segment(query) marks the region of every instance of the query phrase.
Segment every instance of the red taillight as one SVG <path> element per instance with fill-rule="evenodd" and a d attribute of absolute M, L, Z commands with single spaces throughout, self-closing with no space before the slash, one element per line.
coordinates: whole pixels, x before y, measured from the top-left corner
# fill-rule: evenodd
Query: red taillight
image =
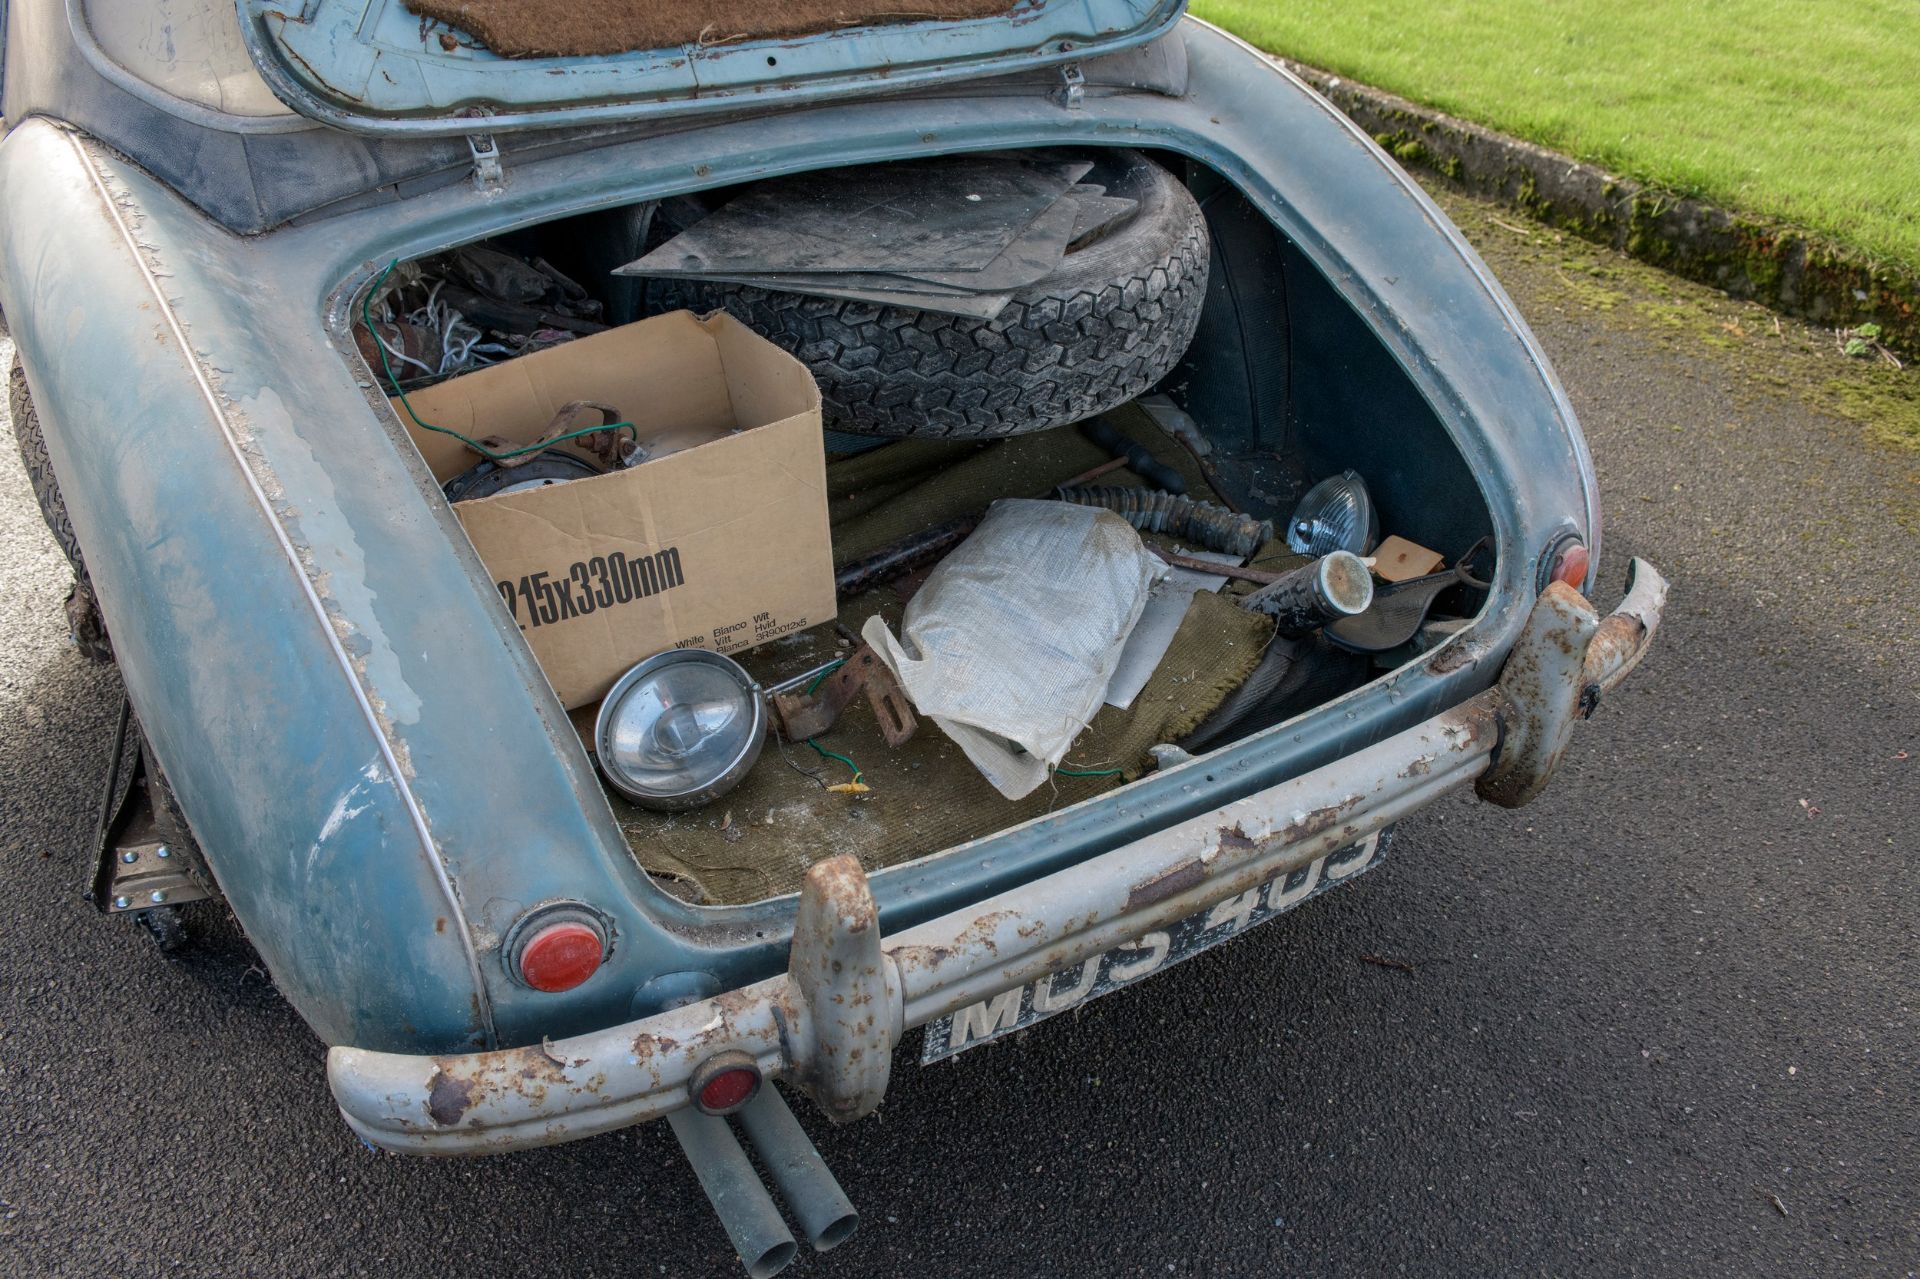
<path fill-rule="evenodd" d="M 752 1100 L 761 1085 L 762 1079 L 758 1065 L 749 1054 L 738 1051 L 727 1051 L 707 1060 L 696 1069 L 690 1082 L 692 1095 L 696 1108 L 710 1115 L 725 1115 L 735 1112 Z"/>
<path fill-rule="evenodd" d="M 759 1083 L 757 1072 L 742 1067 L 723 1072 L 707 1082 L 700 1092 L 700 1108 L 710 1113 L 725 1113 L 743 1104 L 752 1097 Z"/>
<path fill-rule="evenodd" d="M 1549 580 L 1562 583 L 1577 591 L 1582 590 L 1588 574 L 1590 563 L 1590 553 L 1584 545 L 1578 542 L 1573 542 L 1560 552 L 1555 561 Z"/>
<path fill-rule="evenodd" d="M 528 986 L 543 992 L 561 992 L 577 987 L 596 972 L 604 957 L 604 943 L 599 933 L 587 924 L 572 919 L 553 923 L 539 929 L 520 947 L 518 961 L 520 976 Z"/>

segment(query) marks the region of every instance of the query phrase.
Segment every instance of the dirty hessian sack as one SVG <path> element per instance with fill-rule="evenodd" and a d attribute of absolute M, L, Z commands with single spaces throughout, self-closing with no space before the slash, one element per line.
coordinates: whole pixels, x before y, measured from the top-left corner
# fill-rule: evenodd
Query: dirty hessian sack
<path fill-rule="evenodd" d="M 1125 641 L 1142 613 L 1151 587 L 1167 570 L 1144 546 L 1137 532 L 1113 512 L 1055 501 L 1010 499 L 994 503 L 973 534 L 938 565 L 906 606 L 898 640 L 876 616 L 862 632 L 920 712 L 932 718 L 1005 797 L 1018 800 L 1038 787 L 1097 712 Z"/>

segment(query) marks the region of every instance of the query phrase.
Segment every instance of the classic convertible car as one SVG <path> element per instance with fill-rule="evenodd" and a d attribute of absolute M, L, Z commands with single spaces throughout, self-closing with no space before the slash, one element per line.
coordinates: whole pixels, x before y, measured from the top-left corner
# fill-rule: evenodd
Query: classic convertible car
<path fill-rule="evenodd" d="M 872 1113 L 911 1034 L 934 1062 L 1146 977 L 1380 863 L 1394 823 L 1457 788 L 1519 806 L 1547 785 L 1577 725 L 1643 655 L 1658 624 L 1667 584 L 1637 561 L 1614 613 L 1595 610 L 1602 527 L 1593 468 L 1572 411 L 1524 321 L 1459 233 L 1370 139 L 1280 66 L 1165 0 L 976 0 L 568 7 L 517 0 L 15 0 L 6 7 L 0 299 L 16 345 L 12 417 L 40 502 L 77 575 L 68 615 L 84 648 L 118 662 L 130 703 L 105 807 L 92 901 L 177 943 L 208 900 L 232 910 L 283 994 L 330 1047 L 325 1074 L 348 1126 L 378 1148 L 434 1155 L 516 1150 L 668 1118 L 751 1273 L 772 1274 L 797 1246 L 734 1132 L 739 1125 L 814 1247 L 844 1239 L 856 1219 L 772 1083 L 810 1098 L 835 1123 Z M 1308 536 L 1300 504 L 1326 480 L 1428 563 L 1399 580 L 1376 553 L 1375 643 L 1272 637 L 1177 673 L 1183 691 L 1221 675 L 1205 720 L 1141 737 L 1133 755 L 1067 757 L 1030 801 L 997 796 L 934 726 L 913 739 L 776 737 L 735 794 L 695 812 L 659 813 L 600 780 L 606 743 L 568 713 L 533 648 L 526 609 L 587 608 L 601 589 L 667 608 L 696 582 L 584 568 L 577 587 L 496 583 L 457 512 L 488 474 L 430 467 L 408 397 L 683 310 L 724 313 L 804 364 L 819 387 L 841 613 L 897 618 L 914 576 L 847 579 L 855 518 L 884 497 L 902 537 L 935 529 L 958 509 L 939 468 L 1008 458 L 989 497 L 1031 497 L 1103 461 L 1085 420 L 1110 423 L 1139 481 L 1169 470 L 1215 513 Z M 837 265 L 723 253 L 708 278 L 644 273 L 676 235 L 722 237 L 721 211 L 801 208 L 805 216 L 897 222 L 939 208 L 930 254 Z M 758 686 L 814 692 L 852 642 L 820 625 L 735 654 Z M 1066 199 L 1050 255 L 1014 269 L 1009 236 Z M 972 258 L 949 230 L 1032 197 Z M 1271 580 L 1260 554 L 1234 558 L 1237 591 Z M 1237 622 L 1251 615 L 1226 595 L 1195 602 Z M 864 703 L 834 733 L 877 732 Z"/>

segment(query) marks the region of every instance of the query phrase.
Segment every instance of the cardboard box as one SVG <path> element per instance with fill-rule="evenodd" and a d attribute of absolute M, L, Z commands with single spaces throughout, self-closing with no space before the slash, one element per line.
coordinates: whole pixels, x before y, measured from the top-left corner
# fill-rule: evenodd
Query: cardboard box
<path fill-rule="evenodd" d="M 736 651 L 831 620 L 835 610 L 819 391 L 805 366 L 722 312 L 704 319 L 676 311 L 466 374 L 408 396 L 420 419 L 478 439 L 496 435 L 522 444 L 538 438 L 561 406 L 576 399 L 603 402 L 619 409 L 654 455 L 638 466 L 535 490 L 457 503 L 455 511 L 562 703 L 571 709 L 598 700 L 621 673 L 646 656 L 676 646 Z M 481 460 L 451 436 L 421 430 L 394 404 L 431 471 L 443 483 Z"/>

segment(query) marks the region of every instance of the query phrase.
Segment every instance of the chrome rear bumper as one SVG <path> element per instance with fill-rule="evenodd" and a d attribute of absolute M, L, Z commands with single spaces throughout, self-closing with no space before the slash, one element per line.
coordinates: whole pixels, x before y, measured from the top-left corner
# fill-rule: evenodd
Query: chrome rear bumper
<path fill-rule="evenodd" d="M 866 876 L 850 856 L 818 863 L 808 872 L 786 974 L 635 1022 L 535 1047 L 439 1057 L 331 1049 L 329 1082 L 348 1125 L 376 1147 L 423 1154 L 487 1153 L 557 1143 L 655 1119 L 689 1104 L 689 1082 L 699 1065 L 722 1051 L 750 1053 L 766 1076 L 780 1075 L 804 1089 L 837 1121 L 870 1113 L 885 1094 L 894 1049 L 907 1030 L 1098 955 L 1351 845 L 1470 781 L 1496 804 L 1524 804 L 1549 781 L 1577 721 L 1642 658 L 1659 624 L 1668 586 L 1656 570 L 1636 559 L 1625 601 L 1604 620 L 1578 592 L 1557 583 L 1542 594 L 1495 687 L 1428 721 L 1313 771 L 985 901 L 883 939 Z"/>

